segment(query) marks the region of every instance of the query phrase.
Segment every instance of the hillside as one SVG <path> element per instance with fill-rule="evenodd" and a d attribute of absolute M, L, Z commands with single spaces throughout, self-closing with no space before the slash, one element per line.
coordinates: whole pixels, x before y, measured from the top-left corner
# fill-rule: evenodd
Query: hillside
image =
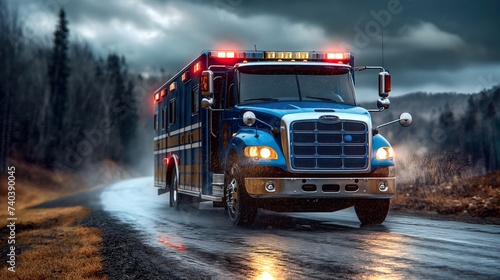
<path fill-rule="evenodd" d="M 409 112 L 414 115 L 418 114 L 421 117 L 430 120 L 438 115 L 439 112 L 443 111 L 446 106 L 448 106 L 456 112 L 460 114 L 464 113 L 466 108 L 468 99 L 471 95 L 467 94 L 449 93 L 432 93 L 418 92 L 396 97 L 389 97 L 391 102 L 391 106 L 387 113 L 385 112 L 378 114 L 372 114 L 374 118 L 387 119 L 388 112 L 394 115 L 396 115 L 402 112 Z M 372 102 L 364 102 L 360 104 L 362 107 L 369 108 L 375 108 L 376 102 L 375 100 Z"/>
<path fill-rule="evenodd" d="M 402 112 L 410 112 L 413 117 L 413 124 L 406 128 L 396 125 L 381 128 L 380 133 L 389 140 L 395 148 L 398 171 L 402 175 L 401 180 L 408 183 L 423 182 L 434 184 L 480 175 L 500 169 L 500 113 L 497 108 L 500 103 L 500 88 L 499 86 L 471 95 L 448 93 L 433 94 L 423 93 L 417 93 L 391 98 L 391 107 L 383 112 L 372 113 L 373 122 L 375 126 L 398 118 Z M 374 104 L 362 104 L 372 109 Z"/>

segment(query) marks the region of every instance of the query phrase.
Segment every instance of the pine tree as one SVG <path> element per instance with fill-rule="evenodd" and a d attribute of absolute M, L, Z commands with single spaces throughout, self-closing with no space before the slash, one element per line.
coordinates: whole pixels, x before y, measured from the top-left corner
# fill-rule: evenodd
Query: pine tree
<path fill-rule="evenodd" d="M 137 109 L 137 102 L 133 94 L 134 83 L 126 77 L 128 77 L 126 61 L 124 57 L 120 57 L 116 54 L 109 54 L 107 60 L 107 65 L 106 65 L 112 98 L 110 110 L 110 114 L 113 126 L 116 130 L 112 137 L 114 145 L 111 148 L 111 159 L 125 163 L 131 163 L 130 151 L 134 149 L 132 147 L 136 136 L 137 124 L 138 120 Z"/>
<path fill-rule="evenodd" d="M 63 8 L 61 8 L 59 14 L 59 18 L 54 35 L 54 44 L 49 62 L 48 73 L 50 89 L 50 100 L 52 111 L 49 117 L 47 131 L 56 141 L 51 145 L 53 150 L 48 154 L 57 154 L 62 152 L 64 144 L 64 135 L 63 131 L 64 127 L 64 121 L 66 114 L 68 94 L 68 80 L 70 73 L 68 54 L 69 42 L 69 31 L 65 13 Z M 53 163 L 54 159 L 49 157 L 47 164 L 50 165 Z"/>
<path fill-rule="evenodd" d="M 120 136 L 123 146 L 125 152 L 123 155 L 122 161 L 128 164 L 133 164 L 133 161 L 137 158 L 137 154 L 132 151 L 135 151 L 134 147 L 137 143 L 135 141 L 137 136 L 138 114 L 137 102 L 133 93 L 134 83 L 130 79 L 127 86 L 127 87 L 122 97 L 124 101 L 125 108 L 122 116 L 120 119 Z"/>
<path fill-rule="evenodd" d="M 27 69 L 24 57 L 25 47 L 22 43 L 23 41 L 22 26 L 16 10 L 12 11 L 8 6 L 7 1 L 0 1 L 0 173 L 6 174 L 9 154 L 16 141 L 16 134 L 15 127 L 19 122 L 16 121 L 16 115 L 20 110 L 20 105 L 18 101 L 20 98 L 18 92 L 19 91 L 18 84 L 19 78 Z"/>
<path fill-rule="evenodd" d="M 462 119 L 462 123 L 464 124 L 464 133 L 465 141 L 463 149 L 464 153 L 469 156 L 468 164 L 472 167 L 480 157 L 480 139 L 478 139 L 479 130 L 478 125 L 480 125 L 478 118 L 479 106 L 474 98 L 474 96 L 470 96 L 468 100 L 468 106 L 466 111 Z"/>

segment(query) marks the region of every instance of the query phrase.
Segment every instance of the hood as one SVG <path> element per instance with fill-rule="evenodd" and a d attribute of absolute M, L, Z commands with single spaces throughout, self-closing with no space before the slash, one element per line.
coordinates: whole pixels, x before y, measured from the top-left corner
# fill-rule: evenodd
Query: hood
<path fill-rule="evenodd" d="M 235 109 L 243 112 L 248 111 L 253 111 L 259 118 L 259 115 L 266 115 L 275 117 L 279 119 L 288 114 L 305 113 L 338 113 L 370 116 L 369 112 L 364 108 L 351 105 L 322 102 L 298 102 L 282 102 L 260 103 L 242 106 L 236 106 Z"/>

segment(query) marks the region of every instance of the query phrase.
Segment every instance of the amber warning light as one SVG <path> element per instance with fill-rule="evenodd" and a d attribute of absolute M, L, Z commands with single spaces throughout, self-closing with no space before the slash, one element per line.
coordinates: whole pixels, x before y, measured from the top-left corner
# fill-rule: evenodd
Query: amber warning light
<path fill-rule="evenodd" d="M 193 72 L 196 73 L 201 70 L 201 63 L 199 62 L 197 62 L 194 66 Z"/>

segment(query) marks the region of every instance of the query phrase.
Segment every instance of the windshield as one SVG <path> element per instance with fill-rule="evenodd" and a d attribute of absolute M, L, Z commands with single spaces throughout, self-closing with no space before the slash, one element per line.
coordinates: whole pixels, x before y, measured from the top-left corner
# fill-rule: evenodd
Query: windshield
<path fill-rule="evenodd" d="M 262 102 L 287 101 L 313 101 L 355 105 L 354 90 L 351 76 L 347 67 L 329 66 L 306 66 L 302 65 L 298 66 L 282 65 L 263 65 L 252 67 L 239 67 L 238 72 L 239 96 L 239 104 L 246 104 Z"/>

